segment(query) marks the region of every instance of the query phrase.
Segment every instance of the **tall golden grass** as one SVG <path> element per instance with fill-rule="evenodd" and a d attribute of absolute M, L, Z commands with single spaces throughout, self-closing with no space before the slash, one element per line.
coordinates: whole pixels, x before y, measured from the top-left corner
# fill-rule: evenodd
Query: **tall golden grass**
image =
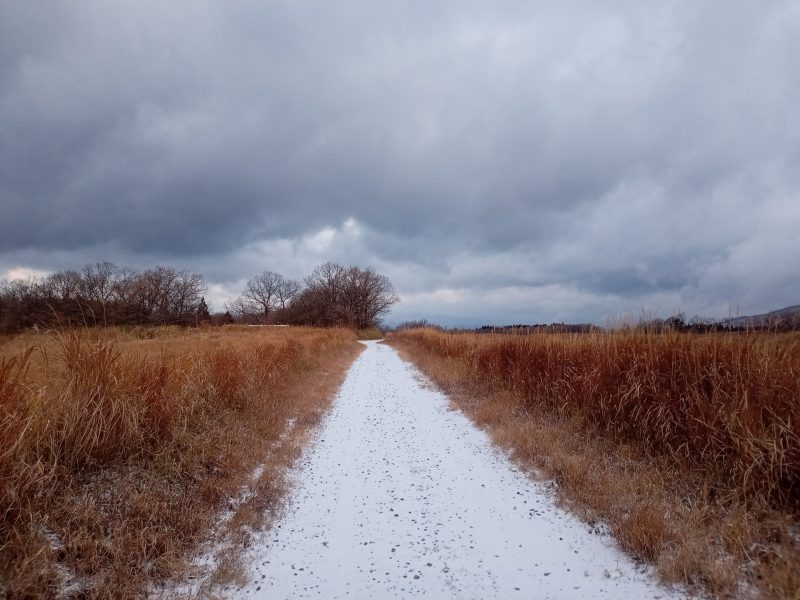
<path fill-rule="evenodd" d="M 109 598 L 138 597 L 146 586 L 181 571 L 190 552 L 210 532 L 216 516 L 286 429 L 288 420 L 311 408 L 298 391 L 304 377 L 341 356 L 355 353 L 355 334 L 341 330 L 236 328 L 187 332 L 173 328 L 138 331 L 117 329 L 70 331 L 48 335 L 28 335 L 0 340 L 0 596 L 23 598 L 67 596 Z"/>
<path fill-rule="evenodd" d="M 427 328 L 394 333 L 391 339 L 440 383 L 468 391 L 467 412 L 496 433 L 496 438 L 564 484 L 568 500 L 603 516 L 626 548 L 642 559 L 659 562 L 666 579 L 701 585 L 720 595 L 734 592 L 744 580 L 778 598 L 800 594 L 800 541 L 793 535 L 800 513 L 800 336 L 796 334 L 708 334 L 616 332 L 605 333 L 512 335 L 447 333 Z"/>
<path fill-rule="evenodd" d="M 400 335 L 427 350 L 460 364 L 473 378 L 518 393 L 527 409 L 545 409 L 579 415 L 588 427 L 624 441 L 635 441 L 650 451 L 713 473 L 732 490 L 764 495 L 781 504 L 800 501 L 800 336 L 653 334 L 627 333 L 513 336 L 447 334 L 430 330 L 414 330 Z"/>

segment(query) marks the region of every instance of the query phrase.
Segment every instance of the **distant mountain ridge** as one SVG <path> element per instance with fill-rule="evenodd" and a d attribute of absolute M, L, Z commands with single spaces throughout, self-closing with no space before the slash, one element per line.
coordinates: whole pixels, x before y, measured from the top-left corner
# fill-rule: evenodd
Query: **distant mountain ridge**
<path fill-rule="evenodd" d="M 450 329 L 460 329 L 482 331 L 486 332 L 508 330 L 518 333 L 569 331 L 579 331 L 583 332 L 601 330 L 605 328 L 591 323 L 572 323 L 524 324 L 510 325 L 497 320 L 439 314 L 424 314 L 418 315 L 393 315 L 384 324 L 392 329 L 404 323 L 423 320 L 430 324 Z M 690 329 L 698 331 L 716 331 L 728 329 L 791 329 L 800 330 L 800 304 L 771 311 L 767 313 L 726 318 L 713 318 L 703 319 L 699 325 L 684 322 L 684 317 L 680 314 L 680 321 L 677 325 L 677 329 Z M 662 327 L 670 324 L 664 319 L 654 319 L 646 323 Z"/>
<path fill-rule="evenodd" d="M 800 305 L 794 305 L 762 314 L 736 317 L 722 320 L 721 323 L 731 328 L 758 327 L 774 326 L 791 323 L 800 323 Z"/>

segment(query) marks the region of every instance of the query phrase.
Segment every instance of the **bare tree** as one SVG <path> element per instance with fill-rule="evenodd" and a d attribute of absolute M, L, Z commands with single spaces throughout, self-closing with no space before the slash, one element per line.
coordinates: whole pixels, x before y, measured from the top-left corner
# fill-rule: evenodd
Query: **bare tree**
<path fill-rule="evenodd" d="M 313 303 L 316 324 L 326 326 L 349 323 L 350 317 L 344 312 L 345 306 L 343 300 L 346 274 L 347 269 L 340 264 L 333 262 L 327 262 L 315 268 L 311 274 L 305 279 L 306 287 L 306 292 L 305 304 L 310 307 Z"/>
<path fill-rule="evenodd" d="M 81 280 L 81 291 L 84 298 L 89 301 L 94 301 L 104 305 L 110 300 L 114 289 L 115 276 L 119 270 L 117 266 L 110 262 L 106 261 L 92 264 L 88 264 L 84 266 Z"/>
<path fill-rule="evenodd" d="M 135 307 L 141 319 L 152 322 L 169 323 L 191 323 L 201 299 L 207 288 L 201 275 L 184 270 L 179 270 L 169 267 L 159 266 L 142 272 L 130 284 L 131 302 Z"/>
<path fill-rule="evenodd" d="M 95 318 L 102 316 L 102 322 L 108 324 L 107 306 L 113 294 L 115 277 L 118 270 L 117 266 L 110 262 L 105 261 L 85 265 L 82 273 L 80 291 L 83 303 L 93 312 L 96 308 L 99 314 Z"/>
<path fill-rule="evenodd" d="M 350 267 L 346 272 L 343 294 L 343 302 L 354 326 L 359 328 L 376 326 L 382 318 L 399 299 L 395 293 L 392 285 L 388 278 L 371 268 L 364 269 L 357 267 Z"/>
<path fill-rule="evenodd" d="M 172 286 L 167 292 L 169 295 L 169 313 L 181 317 L 186 317 L 196 312 L 199 305 L 204 301 L 202 296 L 206 291 L 206 287 L 201 275 L 184 270 L 177 272 L 177 277 L 172 280 Z"/>
<path fill-rule="evenodd" d="M 298 280 L 281 277 L 277 287 L 276 292 L 277 303 L 281 310 L 285 310 L 288 304 L 299 292 L 302 286 Z"/>
<path fill-rule="evenodd" d="M 247 283 L 242 295 L 245 303 L 251 307 L 257 307 L 264 321 L 267 322 L 272 311 L 280 306 L 280 302 L 279 297 L 286 278 L 281 275 L 271 271 L 264 271 L 264 272 L 250 279 Z"/>
<path fill-rule="evenodd" d="M 341 298 L 341 294 L 344 284 L 344 280 L 346 273 L 346 268 L 339 263 L 331 262 L 327 262 L 315 268 L 311 274 L 306 279 L 306 286 L 311 289 L 321 292 L 330 303 L 337 303 Z"/>
<path fill-rule="evenodd" d="M 78 299 L 80 294 L 82 283 L 81 274 L 73 270 L 66 270 L 68 271 L 56 272 L 46 277 L 43 283 L 54 298 L 64 301 Z"/>
<path fill-rule="evenodd" d="M 225 303 L 225 310 L 233 316 L 237 321 L 241 321 L 249 323 L 253 323 L 257 322 L 260 316 L 260 309 L 256 306 L 248 301 L 242 296 L 237 296 Z"/>
<path fill-rule="evenodd" d="M 115 273 L 114 279 L 112 284 L 111 297 L 114 301 L 121 303 L 129 303 L 134 293 L 135 286 L 137 281 L 141 276 L 136 270 L 126 267 L 117 269 Z"/>
<path fill-rule="evenodd" d="M 376 326 L 398 298 L 388 278 L 369 268 L 351 267 L 347 268 L 337 263 L 328 262 L 318 267 L 306 279 L 306 288 L 295 302 L 297 305 L 292 312 L 292 318 L 296 321 L 321 325 L 349 325 L 360 328 Z"/>

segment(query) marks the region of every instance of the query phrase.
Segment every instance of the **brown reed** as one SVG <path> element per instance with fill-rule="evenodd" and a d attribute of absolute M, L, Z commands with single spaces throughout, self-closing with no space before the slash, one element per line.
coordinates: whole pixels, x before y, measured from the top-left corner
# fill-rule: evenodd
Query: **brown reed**
<path fill-rule="evenodd" d="M 146 587 L 181 572 L 193 550 L 212 531 L 217 515 L 287 429 L 287 422 L 312 409 L 299 387 L 321 367 L 353 355 L 356 335 L 344 330 L 236 328 L 189 331 L 174 329 L 143 333 L 129 330 L 76 330 L 46 335 L 22 335 L 22 341 L 5 339 L 0 356 L 0 598 L 80 597 L 85 598 L 139 598 Z"/>

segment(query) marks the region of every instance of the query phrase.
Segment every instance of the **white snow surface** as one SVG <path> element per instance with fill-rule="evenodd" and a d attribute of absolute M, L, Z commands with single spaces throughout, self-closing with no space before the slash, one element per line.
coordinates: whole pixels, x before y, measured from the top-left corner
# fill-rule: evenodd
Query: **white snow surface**
<path fill-rule="evenodd" d="M 524 476 L 464 415 L 450 407 L 447 398 L 426 384 L 424 378 L 389 346 L 368 341 L 367 348 L 353 364 L 316 439 L 304 455 L 285 514 L 251 551 L 249 584 L 229 594 L 240 599 L 326 598 L 380 599 L 413 597 L 483 599 L 670 598 L 678 595 L 656 584 L 647 569 L 637 565 L 615 548 L 610 537 L 598 534 L 556 505 L 550 487 Z"/>

